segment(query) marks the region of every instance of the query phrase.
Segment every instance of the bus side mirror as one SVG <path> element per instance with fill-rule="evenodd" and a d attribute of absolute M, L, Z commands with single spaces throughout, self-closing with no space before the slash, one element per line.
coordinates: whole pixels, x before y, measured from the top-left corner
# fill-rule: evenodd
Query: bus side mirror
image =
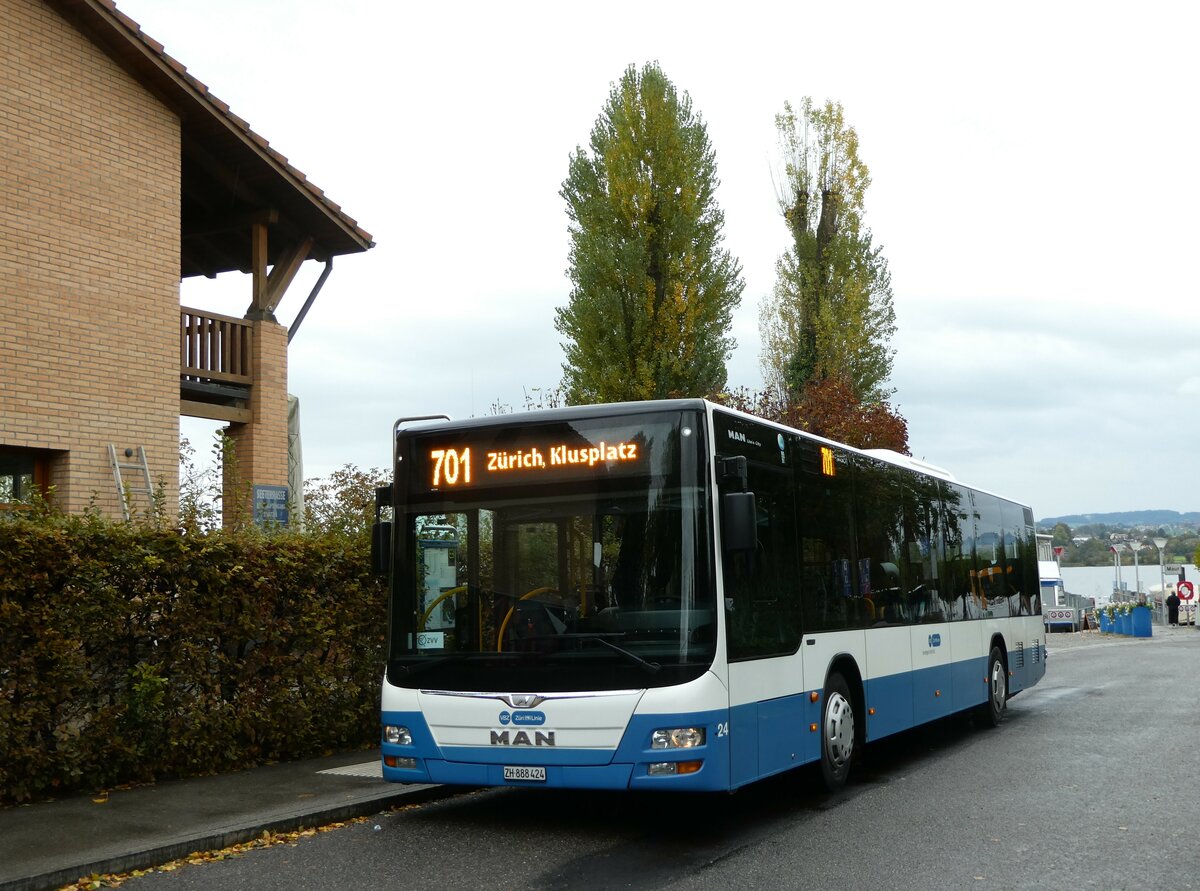
<path fill-rule="evenodd" d="M 722 497 L 722 542 L 725 553 L 746 553 L 753 554 L 757 545 L 757 514 L 755 496 L 753 492 L 727 492 Z"/>
<path fill-rule="evenodd" d="M 371 569 L 374 575 L 385 577 L 389 574 L 391 559 L 392 523 L 383 519 L 385 513 L 390 516 L 393 503 L 391 486 L 377 487 L 375 493 L 375 518 L 372 526 L 371 547 Z"/>
<path fill-rule="evenodd" d="M 372 527 L 371 550 L 371 567 L 373 574 L 383 577 L 388 576 L 391 560 L 391 544 L 392 522 L 375 522 Z"/>

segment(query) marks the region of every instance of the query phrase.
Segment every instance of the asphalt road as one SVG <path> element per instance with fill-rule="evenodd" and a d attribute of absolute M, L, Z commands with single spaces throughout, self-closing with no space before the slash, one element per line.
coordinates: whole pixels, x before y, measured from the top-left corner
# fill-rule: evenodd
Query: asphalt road
<path fill-rule="evenodd" d="M 1051 646 L 1046 680 L 1010 701 L 1006 723 L 991 731 L 957 718 L 871 746 L 844 793 L 826 796 L 811 771 L 767 781 L 729 795 L 687 797 L 501 789 L 478 791 L 400 811 L 284 846 L 134 879 L 124 886 L 132 889 L 244 887 L 260 889 L 399 887 L 412 889 L 479 888 L 803 888 L 807 889 L 1118 888 L 1186 889 L 1199 887 L 1200 766 L 1200 632 L 1151 639 Z"/>

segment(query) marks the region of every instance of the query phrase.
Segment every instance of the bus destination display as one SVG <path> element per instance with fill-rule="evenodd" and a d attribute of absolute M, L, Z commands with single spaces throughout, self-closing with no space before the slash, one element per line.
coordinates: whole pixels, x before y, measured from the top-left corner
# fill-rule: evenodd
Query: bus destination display
<path fill-rule="evenodd" d="M 582 445 L 551 441 L 514 448 L 482 448 L 477 445 L 457 447 L 441 445 L 424 446 L 419 453 L 425 460 L 424 481 L 431 489 L 463 488 L 506 484 L 517 480 L 530 481 L 543 474 L 556 479 L 579 477 L 616 468 L 636 468 L 643 459 L 641 442 L 626 440 L 611 442 L 602 440 Z"/>

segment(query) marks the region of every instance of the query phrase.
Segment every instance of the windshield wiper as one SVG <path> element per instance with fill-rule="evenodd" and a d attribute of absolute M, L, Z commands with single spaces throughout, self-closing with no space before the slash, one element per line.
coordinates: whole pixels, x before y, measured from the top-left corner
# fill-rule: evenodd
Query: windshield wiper
<path fill-rule="evenodd" d="M 606 634 L 592 632 L 573 632 L 553 635 L 539 635 L 522 639 L 527 640 L 568 640 L 595 641 L 618 653 L 653 674 L 659 672 L 662 668 L 661 664 L 644 659 L 635 653 L 607 639 L 609 637 L 621 637 L 625 635 L 621 632 Z"/>
<path fill-rule="evenodd" d="M 582 639 L 593 640 L 606 646 L 646 669 L 649 673 L 654 674 L 661 670 L 661 665 L 656 662 L 647 661 L 633 652 L 608 640 L 604 636 L 598 635 L 591 635 L 586 634 L 580 635 Z"/>

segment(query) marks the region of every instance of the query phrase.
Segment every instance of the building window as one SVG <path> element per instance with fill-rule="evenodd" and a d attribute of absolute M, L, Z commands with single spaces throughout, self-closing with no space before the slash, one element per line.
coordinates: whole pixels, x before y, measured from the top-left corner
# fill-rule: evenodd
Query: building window
<path fill-rule="evenodd" d="M 46 495 L 49 453 L 42 450 L 0 447 L 0 510 L 12 509 L 28 502 L 33 495 Z"/>

